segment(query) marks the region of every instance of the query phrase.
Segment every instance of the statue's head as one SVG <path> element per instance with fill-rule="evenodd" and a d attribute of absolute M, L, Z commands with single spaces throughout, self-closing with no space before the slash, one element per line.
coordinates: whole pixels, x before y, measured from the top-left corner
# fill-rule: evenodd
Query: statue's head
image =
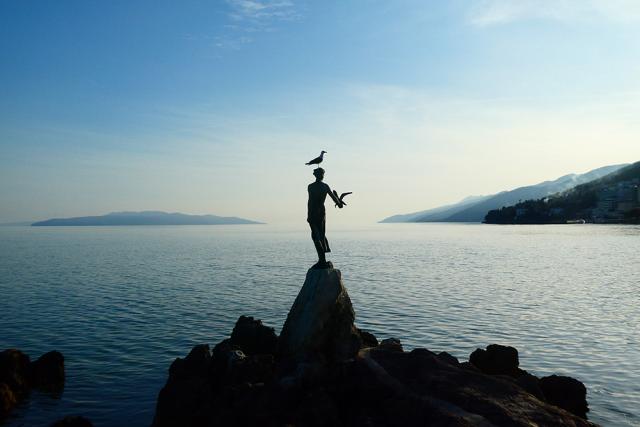
<path fill-rule="evenodd" d="M 313 174 L 318 180 L 322 180 L 324 177 L 325 170 L 322 168 L 316 168 L 315 170 L 314 168 Z"/>

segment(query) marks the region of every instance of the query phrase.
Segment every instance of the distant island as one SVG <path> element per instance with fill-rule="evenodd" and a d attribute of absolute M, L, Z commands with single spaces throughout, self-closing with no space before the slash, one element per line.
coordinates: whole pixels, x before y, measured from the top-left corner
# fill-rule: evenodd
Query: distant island
<path fill-rule="evenodd" d="M 411 222 L 482 222 L 489 211 L 518 203 L 524 200 L 538 199 L 571 189 L 577 186 L 606 176 L 629 165 L 621 164 L 601 167 L 582 174 L 569 174 L 551 181 L 546 181 L 533 185 L 521 187 L 491 195 L 479 196 L 469 196 L 457 203 L 408 214 L 395 215 L 384 219 L 379 222 L 386 223 Z"/>
<path fill-rule="evenodd" d="M 180 213 L 170 213 L 159 211 L 143 211 L 141 212 L 115 212 L 100 216 L 91 216 L 68 218 L 55 218 L 33 223 L 32 226 L 118 226 L 141 225 L 217 225 L 240 224 L 262 224 L 259 222 L 236 217 L 224 217 L 212 215 L 191 215 Z"/>
<path fill-rule="evenodd" d="M 640 162 L 636 162 L 603 177 L 577 186 L 571 189 L 543 198 L 527 200 L 510 206 L 504 206 L 499 209 L 493 209 L 487 213 L 484 222 L 490 224 L 542 224 L 593 223 L 640 224 Z"/>

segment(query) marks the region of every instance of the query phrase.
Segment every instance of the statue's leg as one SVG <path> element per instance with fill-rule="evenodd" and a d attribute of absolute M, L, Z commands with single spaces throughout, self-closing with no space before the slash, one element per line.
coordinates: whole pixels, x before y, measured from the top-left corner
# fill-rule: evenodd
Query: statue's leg
<path fill-rule="evenodd" d="M 322 264 L 326 263 L 325 250 L 323 246 L 322 242 L 318 241 L 319 240 L 314 240 L 314 243 L 318 256 L 319 263 Z"/>
<path fill-rule="evenodd" d="M 325 251 L 323 237 L 317 224 L 310 222 L 309 223 L 311 230 L 311 237 L 314 243 L 314 245 L 318 255 L 318 264 L 322 264 L 326 263 Z"/>
<path fill-rule="evenodd" d="M 326 237 L 326 221 L 323 217 L 323 219 L 319 226 L 320 232 L 322 239 L 322 244 L 324 251 L 324 253 L 330 253 L 331 251 L 328 241 Z"/>

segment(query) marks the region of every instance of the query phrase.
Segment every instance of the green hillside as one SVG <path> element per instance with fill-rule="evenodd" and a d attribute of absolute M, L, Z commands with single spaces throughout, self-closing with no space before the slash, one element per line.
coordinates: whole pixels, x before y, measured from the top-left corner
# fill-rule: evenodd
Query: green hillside
<path fill-rule="evenodd" d="M 541 199 L 531 200 L 489 211 L 485 218 L 485 223 L 494 224 L 556 224 L 583 219 L 587 222 L 602 223 L 640 223 L 640 162 L 636 162 L 617 171 L 595 180 L 577 186 L 569 190 Z"/>

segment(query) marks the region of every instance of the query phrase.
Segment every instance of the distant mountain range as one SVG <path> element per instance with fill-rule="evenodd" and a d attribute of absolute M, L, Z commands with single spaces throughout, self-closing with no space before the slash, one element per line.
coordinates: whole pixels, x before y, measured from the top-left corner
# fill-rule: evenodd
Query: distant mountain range
<path fill-rule="evenodd" d="M 526 200 L 513 205 L 490 210 L 485 217 L 485 222 L 492 224 L 558 224 L 582 222 L 611 223 L 629 223 L 636 224 L 640 223 L 640 161 L 619 169 L 607 175 L 544 198 Z"/>
<path fill-rule="evenodd" d="M 115 212 L 100 216 L 92 216 L 68 218 L 57 218 L 33 223 L 32 226 L 115 226 L 138 225 L 212 225 L 235 224 L 262 224 L 258 222 L 236 217 L 224 217 L 212 215 L 191 215 L 179 213 L 169 213 L 158 211 L 144 211 L 142 212 Z"/>
<path fill-rule="evenodd" d="M 535 185 L 527 186 L 486 196 L 470 196 L 457 203 L 414 213 L 390 216 L 380 222 L 386 223 L 409 222 L 482 222 L 489 211 L 506 206 L 513 205 L 523 200 L 538 199 L 557 193 L 562 192 L 581 184 L 603 177 L 624 167 L 629 164 L 621 164 L 602 167 L 583 174 L 571 174 L 563 176 L 553 181 L 545 181 Z"/>

